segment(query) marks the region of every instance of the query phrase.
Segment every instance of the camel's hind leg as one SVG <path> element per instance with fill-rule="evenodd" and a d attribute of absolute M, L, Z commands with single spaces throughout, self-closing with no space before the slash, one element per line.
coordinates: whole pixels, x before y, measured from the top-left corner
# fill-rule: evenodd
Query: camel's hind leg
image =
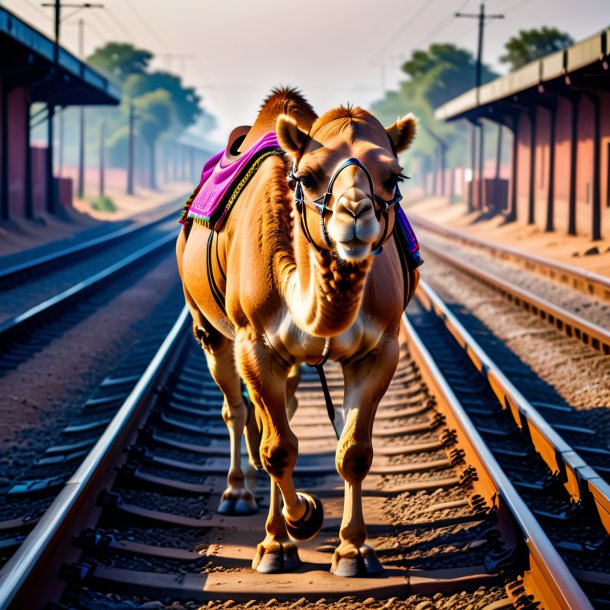
<path fill-rule="evenodd" d="M 229 431 L 230 441 L 230 466 L 227 478 L 228 486 L 221 498 L 218 509 L 219 513 L 231 515 L 248 515 L 257 511 L 257 504 L 251 491 L 247 489 L 241 465 L 241 440 L 247 424 L 246 436 L 251 461 L 258 466 L 258 432 L 254 415 L 249 413 L 242 394 L 240 380 L 234 361 L 233 343 L 216 331 L 208 332 L 199 330 L 200 337 L 204 332 L 207 337 L 201 339 L 209 369 L 213 378 L 224 395 L 222 415 Z"/>

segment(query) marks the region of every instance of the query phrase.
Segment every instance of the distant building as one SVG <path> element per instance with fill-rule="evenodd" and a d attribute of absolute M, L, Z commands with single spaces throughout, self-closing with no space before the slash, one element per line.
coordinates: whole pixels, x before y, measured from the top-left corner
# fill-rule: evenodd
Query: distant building
<path fill-rule="evenodd" d="M 474 169 L 474 176 L 470 184 L 470 207 L 503 210 L 509 218 L 540 226 L 544 230 L 591 236 L 594 240 L 610 234 L 610 28 L 562 51 L 549 55 L 480 87 L 468 91 L 437 109 L 435 117 L 440 120 L 466 119 L 477 129 L 488 129 L 494 122 L 500 130 L 512 133 L 513 139 L 509 189 L 503 190 L 502 180 L 479 162 Z"/>
<path fill-rule="evenodd" d="M 46 120 L 48 127 L 48 142 L 53 142 L 53 119 L 55 108 L 73 105 L 117 105 L 120 101 L 120 90 L 105 78 L 61 47 L 56 49 L 56 44 L 4 8 L 0 9 L 0 219 L 21 218 L 32 218 L 42 210 L 55 214 L 61 206 L 72 205 L 72 181 L 65 178 L 60 179 L 53 177 L 53 145 L 46 148 L 32 148 L 30 144 L 30 132 L 33 121 L 40 121 L 41 116 L 31 117 L 30 106 L 37 101 L 46 104 Z"/>

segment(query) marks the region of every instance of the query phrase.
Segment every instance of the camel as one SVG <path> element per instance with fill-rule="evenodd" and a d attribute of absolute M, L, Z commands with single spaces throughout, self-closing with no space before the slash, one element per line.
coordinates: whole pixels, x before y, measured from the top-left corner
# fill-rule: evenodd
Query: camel
<path fill-rule="evenodd" d="M 193 333 L 203 346 L 210 372 L 224 395 L 222 414 L 230 432 L 231 458 L 227 489 L 220 502 L 219 513 L 241 515 L 256 511 L 256 501 L 246 486 L 240 464 L 240 443 L 244 431 L 251 465 L 266 470 L 272 483 L 265 539 L 258 545 L 252 566 L 261 573 L 282 573 L 300 566 L 296 541 L 312 539 L 322 527 L 323 504 L 312 495 L 296 491 L 292 476 L 299 444 L 288 423 L 297 406 L 298 364 L 319 364 L 326 360 L 339 361 L 345 379 L 344 403 L 338 413 L 339 438 L 336 451 L 336 468 L 345 482 L 344 509 L 339 542 L 332 559 L 331 573 L 348 577 L 380 574 L 383 569 L 372 547 L 366 544 L 367 533 L 362 510 L 362 485 L 373 461 L 372 428 L 376 410 L 395 372 L 399 356 L 398 334 L 401 316 L 419 278 L 417 270 L 405 276 L 393 234 L 396 206 L 391 205 L 382 213 L 383 202 L 394 203 L 402 169 L 396 156 L 407 148 L 415 135 L 416 119 L 410 114 L 386 128 L 368 112 L 358 107 L 338 107 L 319 117 L 296 89 L 275 89 L 264 103 L 253 126 L 235 131 L 242 137 L 230 147 L 236 157 L 268 133 L 275 132 L 282 151 L 268 157 L 242 191 L 222 229 L 210 237 L 210 229 L 197 222 L 184 226 L 177 241 L 177 256 L 185 297 L 193 319 Z M 244 379 L 255 416 L 250 415 L 242 394 L 240 379 Z M 329 190 L 322 205 L 319 196 Z M 208 268 L 216 287 L 210 286 Z"/>

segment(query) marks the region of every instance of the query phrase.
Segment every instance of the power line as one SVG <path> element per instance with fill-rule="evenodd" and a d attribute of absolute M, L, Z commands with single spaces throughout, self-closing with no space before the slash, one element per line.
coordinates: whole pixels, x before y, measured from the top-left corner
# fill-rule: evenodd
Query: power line
<path fill-rule="evenodd" d="M 170 50 L 161 38 L 154 30 L 138 10 L 132 4 L 131 0 L 125 0 L 126 4 L 129 6 L 133 13 L 137 16 L 140 21 L 146 28 L 149 32 L 165 50 L 169 54 Z"/>
<path fill-rule="evenodd" d="M 52 20 L 53 18 L 42 10 L 32 2 L 29 0 L 21 0 L 27 4 L 40 15 L 44 16 L 47 20 L 48 19 Z"/>
<path fill-rule="evenodd" d="M 114 16 L 113 12 L 109 9 L 107 9 L 106 13 L 113 23 L 115 27 L 119 29 L 129 42 L 133 42 L 132 33 L 128 31 L 126 27 L 122 24 L 118 18 Z"/>
<path fill-rule="evenodd" d="M 410 15 L 408 20 L 402 24 L 398 31 L 395 32 L 391 37 L 384 45 L 373 57 L 377 57 L 383 53 L 405 30 L 408 26 L 412 26 L 413 24 L 423 12 L 431 6 L 431 5 L 438 0 L 425 0 L 422 4 L 414 14 Z"/>
<path fill-rule="evenodd" d="M 528 3 L 532 1 L 530 0 L 519 0 L 519 1 L 512 5 L 502 10 L 508 11 L 506 12 L 511 11 L 516 9 L 523 5 Z"/>

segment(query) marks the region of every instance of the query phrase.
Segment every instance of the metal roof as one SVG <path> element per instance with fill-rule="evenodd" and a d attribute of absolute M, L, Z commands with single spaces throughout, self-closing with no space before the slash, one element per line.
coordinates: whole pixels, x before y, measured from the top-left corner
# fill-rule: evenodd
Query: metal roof
<path fill-rule="evenodd" d="M 565 49 L 548 55 L 532 62 L 504 76 L 498 78 L 478 88 L 474 88 L 453 99 L 436 109 L 434 117 L 438 120 L 449 120 L 460 118 L 470 111 L 513 96 L 550 81 L 554 80 L 603 60 L 610 54 L 610 29 L 607 29 Z"/>
<path fill-rule="evenodd" d="M 0 63 L 3 73 L 10 73 L 14 77 L 19 77 L 19 82 L 25 86 L 37 83 L 37 96 L 43 102 L 50 95 L 61 105 L 80 104 L 119 104 L 121 96 L 121 89 L 62 47 L 59 48 L 57 74 L 50 73 L 54 65 L 54 55 L 55 43 L 6 9 L 0 6 L 0 28 L 1 58 Z M 40 72 L 50 74 L 43 87 L 40 83 Z"/>

